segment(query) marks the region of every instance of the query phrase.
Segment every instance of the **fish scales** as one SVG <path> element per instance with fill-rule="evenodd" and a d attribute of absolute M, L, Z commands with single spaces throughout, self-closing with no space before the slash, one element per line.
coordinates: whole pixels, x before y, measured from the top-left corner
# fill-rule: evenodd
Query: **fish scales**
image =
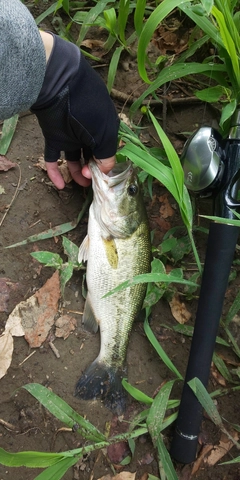
<path fill-rule="evenodd" d="M 124 361 L 129 338 L 133 322 L 141 308 L 146 290 L 146 284 L 137 284 L 115 293 L 109 297 L 103 298 L 104 295 L 126 280 L 130 280 L 136 275 L 148 272 L 150 268 L 150 238 L 146 213 L 135 172 L 128 166 L 129 172 L 123 182 L 108 188 L 104 199 L 103 190 L 107 187 L 105 183 L 97 185 L 93 180 L 94 199 L 89 211 L 88 234 L 87 239 L 84 243 L 87 252 L 80 254 L 87 259 L 87 272 L 86 276 L 88 291 L 83 319 L 86 328 L 96 332 L 98 324 L 100 328 L 101 345 L 98 357 L 82 376 L 76 386 L 76 395 L 86 399 L 98 397 L 102 398 L 106 406 L 119 413 L 125 408 L 125 401 L 121 384 L 121 380 L 124 373 Z M 99 216 L 99 209 L 101 205 L 105 224 Z M 101 188 L 100 201 L 97 193 L 97 189 Z M 111 228 L 116 234 L 122 238 L 112 236 Z M 133 185 L 137 190 L 133 197 Z M 118 204 L 114 211 L 114 202 Z M 107 209 L 110 222 L 106 214 Z"/>

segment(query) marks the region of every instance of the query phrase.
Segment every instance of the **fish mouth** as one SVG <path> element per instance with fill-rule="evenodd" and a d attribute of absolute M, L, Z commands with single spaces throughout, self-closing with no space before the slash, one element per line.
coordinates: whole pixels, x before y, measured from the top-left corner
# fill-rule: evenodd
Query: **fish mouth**
<path fill-rule="evenodd" d="M 112 187 L 116 187 L 122 185 L 133 172 L 132 162 L 128 161 L 115 164 L 112 170 L 107 174 L 103 173 L 99 168 L 95 161 L 89 161 L 89 167 L 91 171 L 92 175 L 92 185 L 96 199 L 98 204 L 102 204 L 108 192 Z"/>

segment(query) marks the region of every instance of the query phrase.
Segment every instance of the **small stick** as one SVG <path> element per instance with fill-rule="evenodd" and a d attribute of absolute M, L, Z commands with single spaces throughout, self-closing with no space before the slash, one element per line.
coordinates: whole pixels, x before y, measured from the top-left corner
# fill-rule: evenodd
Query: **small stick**
<path fill-rule="evenodd" d="M 50 347 L 57 358 L 60 358 L 60 354 L 58 350 L 53 343 L 53 342 L 50 341 L 49 344 Z"/>
<path fill-rule="evenodd" d="M 17 165 L 19 169 L 19 178 L 18 182 L 17 187 L 14 194 L 12 199 L 5 213 L 2 218 L 0 224 L 0 228 L 2 225 L 4 220 L 12 205 L 19 191 L 20 184 L 21 180 L 21 170 L 19 165 L 17 163 Z"/>
<path fill-rule="evenodd" d="M 17 427 L 14 425 L 2 419 L 0 419 L 0 424 L 4 426 L 6 429 L 11 430 L 17 430 Z"/>
<path fill-rule="evenodd" d="M 41 223 L 41 219 L 38 220 L 29 226 L 29 228 L 33 228 L 31 227 L 36 226 L 40 221 Z"/>
<path fill-rule="evenodd" d="M 30 352 L 32 353 L 30 354 L 20 363 L 19 362 L 19 366 L 23 365 L 32 355 L 36 353 L 36 350 L 32 351 L 34 352 Z"/>

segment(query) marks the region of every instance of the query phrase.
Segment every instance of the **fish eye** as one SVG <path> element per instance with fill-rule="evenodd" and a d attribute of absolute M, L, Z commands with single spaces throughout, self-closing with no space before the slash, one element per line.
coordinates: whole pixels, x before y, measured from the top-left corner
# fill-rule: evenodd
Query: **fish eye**
<path fill-rule="evenodd" d="M 128 190 L 127 190 L 129 195 L 131 196 L 135 196 L 138 192 L 138 186 L 134 184 L 130 184 L 132 185 L 129 185 Z"/>

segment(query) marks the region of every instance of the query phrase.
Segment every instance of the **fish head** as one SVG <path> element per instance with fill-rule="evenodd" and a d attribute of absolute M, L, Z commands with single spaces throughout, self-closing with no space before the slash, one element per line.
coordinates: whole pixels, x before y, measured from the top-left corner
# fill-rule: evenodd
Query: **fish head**
<path fill-rule="evenodd" d="M 95 217 L 100 227 L 103 238 L 126 238 L 132 235 L 136 230 L 146 214 L 140 187 L 136 171 L 130 161 L 116 164 L 107 176 L 100 170 L 95 162 L 91 161 L 89 165 L 92 175 L 92 183 L 94 195 L 93 200 L 93 208 Z"/>

